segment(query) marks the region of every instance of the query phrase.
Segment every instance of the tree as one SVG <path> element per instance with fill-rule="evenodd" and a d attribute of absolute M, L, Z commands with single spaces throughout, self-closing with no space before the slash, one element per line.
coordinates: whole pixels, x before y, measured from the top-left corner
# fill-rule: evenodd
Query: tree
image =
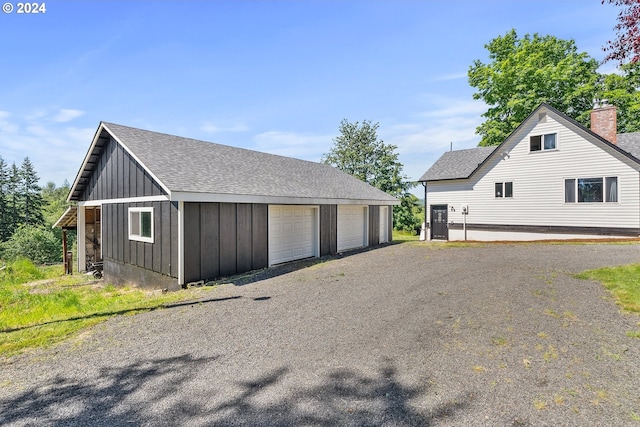
<path fill-rule="evenodd" d="M 402 199 L 413 196 L 407 191 L 416 184 L 409 182 L 408 177 L 402 174 L 403 165 L 398 161 L 398 155 L 395 151 L 397 146 L 385 143 L 377 137 L 378 122 L 373 124 L 366 119 L 360 124 L 359 122 L 351 123 L 344 119 L 340 123 L 339 129 L 340 135 L 335 138 L 333 146 L 328 153 L 323 155 L 322 161 L 339 169 L 389 194 Z M 406 203 L 399 206 L 393 206 L 394 218 L 401 212 L 406 216 L 412 216 L 410 203 Z"/>
<path fill-rule="evenodd" d="M 365 119 L 360 126 L 359 122 L 350 123 L 344 118 L 339 127 L 340 135 L 334 139 L 334 144 L 329 153 L 323 155 L 322 161 L 339 169 L 371 185 L 396 197 L 400 196 L 413 186 L 402 173 L 403 166 L 398 159 L 398 154 L 394 152 L 398 147 L 388 144 L 378 139 L 377 132 L 380 123 L 373 124 Z"/>
<path fill-rule="evenodd" d="M 423 212 L 423 208 L 420 204 L 418 198 L 412 194 L 408 194 L 401 198 L 401 204 L 398 209 L 394 209 L 393 218 L 394 228 L 415 234 L 419 233 L 424 217 Z"/>
<path fill-rule="evenodd" d="M 21 258 L 26 258 L 37 264 L 41 264 L 47 262 L 60 262 L 62 259 L 62 248 L 60 240 L 55 237 L 53 230 L 42 227 L 30 226 L 22 226 L 13 234 L 9 240 L 1 244 L 1 247 L 3 256 L 12 261 Z"/>
<path fill-rule="evenodd" d="M 601 99 L 606 99 L 608 103 L 617 107 L 617 125 L 618 133 L 623 133 L 636 132 L 640 131 L 640 92 L 636 89 L 640 87 L 640 62 L 630 62 L 619 67 L 620 74 L 615 73 L 602 76 L 601 83 L 601 89 L 598 97 Z"/>
<path fill-rule="evenodd" d="M 20 172 L 21 184 L 19 188 L 19 195 L 21 203 L 20 207 L 22 212 L 21 217 L 25 225 L 31 225 L 40 226 L 44 225 L 44 219 L 42 210 L 43 204 L 40 187 L 38 185 L 39 178 L 30 160 L 27 156 L 21 165 Z"/>
<path fill-rule="evenodd" d="M 2 157 L 0 155 L 0 242 L 6 241 L 11 235 L 10 231 L 9 201 L 8 187 L 9 179 L 9 171 L 8 166 Z"/>
<path fill-rule="evenodd" d="M 497 37 L 485 46 L 489 52 L 490 63 L 484 64 L 479 60 L 475 60 L 468 73 L 470 85 L 478 90 L 472 98 L 483 100 L 489 107 L 488 111 L 482 115 L 488 119 L 475 130 L 482 138 L 480 146 L 499 145 L 541 102 L 545 102 L 580 122 L 589 123 L 589 112 L 598 93 L 599 75 L 596 70 L 600 64 L 584 52 L 578 53 L 574 40 L 562 40 L 552 36 L 527 35 L 520 39 L 514 29 L 502 36 Z"/>
<path fill-rule="evenodd" d="M 640 2 L 637 0 L 602 0 L 602 4 L 606 2 L 623 8 L 619 13 L 617 18 L 618 22 L 614 29 L 616 32 L 616 39 L 612 41 L 608 41 L 603 50 L 608 53 L 604 60 L 605 61 L 615 60 L 622 64 L 628 59 L 632 64 L 640 61 Z"/>
<path fill-rule="evenodd" d="M 14 161 L 8 173 L 8 179 L 6 184 L 7 194 L 7 215 L 6 224 L 7 228 L 4 232 L 10 237 L 17 229 L 21 221 L 19 207 L 19 197 L 18 193 L 20 186 L 20 173 Z"/>

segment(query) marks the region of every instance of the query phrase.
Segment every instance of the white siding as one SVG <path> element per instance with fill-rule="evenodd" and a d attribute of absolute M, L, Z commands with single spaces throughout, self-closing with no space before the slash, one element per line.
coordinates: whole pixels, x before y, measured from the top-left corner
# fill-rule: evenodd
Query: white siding
<path fill-rule="evenodd" d="M 637 167 L 613 149 L 592 142 L 576 132 L 557 121 L 555 115 L 548 114 L 545 123 L 537 123 L 537 117 L 533 117 L 474 175 L 473 179 L 447 182 L 428 183 L 428 205 L 445 204 L 452 205 L 456 212 L 449 211 L 449 222 L 462 223 L 461 206 L 468 205 L 467 223 L 483 224 L 637 228 L 640 226 L 640 177 Z M 569 178 L 618 177 L 618 203 L 564 203 L 564 179 Z M 556 150 L 552 151 L 529 152 L 529 135 L 557 133 Z M 494 192 L 496 182 L 513 182 L 513 198 L 496 198 Z"/>

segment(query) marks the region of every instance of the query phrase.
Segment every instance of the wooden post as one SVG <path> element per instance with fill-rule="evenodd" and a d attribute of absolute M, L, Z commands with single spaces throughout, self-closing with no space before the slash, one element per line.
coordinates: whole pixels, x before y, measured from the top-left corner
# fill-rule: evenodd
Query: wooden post
<path fill-rule="evenodd" d="M 63 256 L 64 270 L 65 274 L 69 274 L 67 254 L 67 235 L 66 230 L 64 227 L 62 230 L 62 246 Z"/>

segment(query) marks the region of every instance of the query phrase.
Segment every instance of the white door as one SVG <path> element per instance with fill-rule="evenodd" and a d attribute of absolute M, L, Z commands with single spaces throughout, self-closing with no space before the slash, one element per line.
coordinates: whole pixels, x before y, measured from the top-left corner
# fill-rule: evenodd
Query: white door
<path fill-rule="evenodd" d="M 317 207 L 309 206 L 281 205 L 269 205 L 269 265 L 273 265 L 294 260 L 317 256 L 319 251 L 318 244 Z"/>
<path fill-rule="evenodd" d="M 379 243 L 384 243 L 389 241 L 388 236 L 388 206 L 380 206 L 379 211 Z"/>
<path fill-rule="evenodd" d="M 367 206 L 355 205 L 339 205 L 337 211 L 337 248 L 338 252 L 367 246 Z"/>

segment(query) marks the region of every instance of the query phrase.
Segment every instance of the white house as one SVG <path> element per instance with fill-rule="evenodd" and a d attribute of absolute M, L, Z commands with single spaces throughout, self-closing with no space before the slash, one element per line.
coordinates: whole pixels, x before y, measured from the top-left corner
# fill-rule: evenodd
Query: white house
<path fill-rule="evenodd" d="M 592 129 L 587 129 L 566 115 L 543 103 L 525 119 L 517 129 L 501 144 L 495 147 L 481 147 L 444 153 L 420 179 L 425 187 L 426 238 L 445 240 L 533 240 L 613 237 L 638 237 L 640 233 L 640 132 L 616 135 L 616 109 L 612 106 L 598 107 L 591 114 Z"/>

